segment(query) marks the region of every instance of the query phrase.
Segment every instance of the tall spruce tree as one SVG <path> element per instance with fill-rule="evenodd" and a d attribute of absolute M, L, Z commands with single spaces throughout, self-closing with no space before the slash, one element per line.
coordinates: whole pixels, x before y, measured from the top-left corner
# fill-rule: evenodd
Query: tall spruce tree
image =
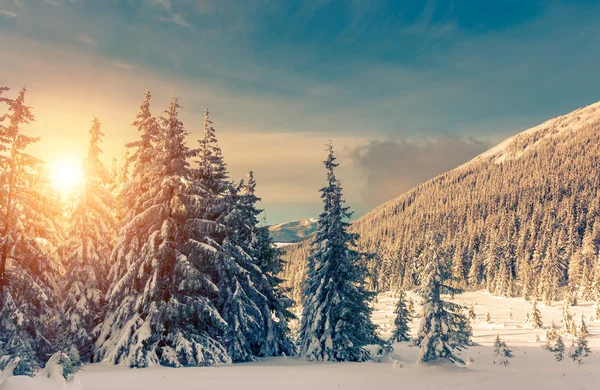
<path fill-rule="evenodd" d="M 407 305 L 406 300 L 406 294 L 402 289 L 399 294 L 399 299 L 395 311 L 396 316 L 394 322 L 394 329 L 391 338 L 391 342 L 395 342 L 410 341 L 410 328 L 409 324 L 412 319 L 414 314 L 411 311 Z"/>
<path fill-rule="evenodd" d="M 206 220 L 205 189 L 193 176 L 187 160 L 197 155 L 197 151 L 188 147 L 185 141 L 187 133 L 178 116 L 179 100 L 173 97 L 162 119 L 162 127 L 156 143 L 156 157 L 145 167 L 148 186 L 140 189 L 144 207 L 122 225 L 112 256 L 115 263 L 111 270 L 111 286 L 108 293 L 108 314 L 100 333 L 97 345 L 100 358 L 133 367 L 143 367 L 153 363 L 171 366 L 200 366 L 231 361 L 226 350 L 219 340 L 227 325 L 215 306 L 218 290 L 214 280 L 214 265 L 220 256 L 219 245 L 211 240 L 208 233 L 221 229 L 216 222 Z"/>
<path fill-rule="evenodd" d="M 261 266 L 269 267 L 275 259 L 265 258 L 266 253 L 258 253 L 257 216 L 260 212 L 254 205 L 258 199 L 254 194 L 254 183 L 251 177 L 249 189 L 243 182 L 231 187 L 225 199 L 227 206 L 220 219 L 225 227 L 226 236 L 223 242 L 224 258 L 218 265 L 219 287 L 219 307 L 228 325 L 223 342 L 234 362 L 254 360 L 258 356 L 274 356 L 283 354 L 290 355 L 295 352 L 295 347 L 290 340 L 287 321 L 294 316 L 287 309 L 288 301 L 277 293 L 275 285 L 271 283 L 277 280 L 272 279 Z"/>
<path fill-rule="evenodd" d="M 160 179 L 152 170 L 155 160 L 160 156 L 157 148 L 158 138 L 161 132 L 159 121 L 150 112 L 151 91 L 146 90 L 140 109 L 132 125 L 139 131 L 139 139 L 126 144 L 127 151 L 127 156 L 123 158 L 121 172 L 115 172 L 116 180 L 121 183 L 122 188 L 117 189 L 118 203 L 117 215 L 125 223 L 133 218 L 133 216 L 145 210 L 148 206 L 147 202 L 152 202 L 153 190 L 149 187 L 157 185 Z M 131 180 L 126 180 L 124 172 L 131 165 Z"/>
<path fill-rule="evenodd" d="M 454 295 L 463 292 L 451 285 L 452 279 L 449 262 L 441 245 L 442 240 L 439 234 L 430 232 L 422 255 L 424 266 L 422 286 L 416 291 L 423 298 L 422 311 L 422 316 L 415 344 L 420 348 L 419 362 L 422 363 L 444 359 L 463 364 L 463 360 L 456 355 L 454 351 L 460 351 L 470 344 L 471 327 L 467 318 L 463 313 L 464 307 L 454 303 L 442 300 L 441 295 L 446 294 Z"/>
<path fill-rule="evenodd" d="M 32 374 L 35 369 L 46 361 L 54 348 L 55 336 L 60 325 L 56 320 L 61 299 L 61 291 L 57 281 L 60 270 L 56 246 L 62 239 L 60 221 L 61 213 L 59 195 L 51 189 L 41 161 L 26 152 L 26 148 L 40 139 L 24 135 L 21 128 L 34 120 L 31 108 L 25 104 L 26 89 L 22 88 L 15 99 L 0 98 L 0 103 L 7 103 L 8 112 L 0 117 L 0 224 L 0 355 L 9 356 L 4 362 L 19 361 L 15 374 Z M 8 89 L 0 87 L 0 93 Z"/>
<path fill-rule="evenodd" d="M 87 157 L 84 164 L 84 182 L 79 191 L 74 207 L 69 216 L 68 237 L 61 248 L 67 270 L 66 277 L 66 298 L 62 306 L 67 322 L 69 340 L 77 349 L 82 362 L 93 361 L 94 329 L 103 320 L 109 263 L 115 226 L 115 219 L 113 214 L 114 198 L 110 188 L 111 181 L 109 172 L 99 159 L 101 152 L 100 145 L 103 135 L 99 120 L 94 118 L 90 132 L 90 143 Z"/>
<path fill-rule="evenodd" d="M 296 347 L 290 339 L 288 322 L 296 317 L 290 310 L 294 303 L 286 294 L 287 290 L 282 286 L 284 280 L 278 276 L 283 267 L 283 262 L 280 249 L 276 248 L 270 236 L 268 226 L 259 222 L 258 217 L 263 211 L 255 205 L 261 200 L 256 194 L 256 183 L 253 172 L 249 171 L 247 179 L 242 191 L 242 203 L 247 211 L 246 223 L 250 226 L 250 234 L 245 243 L 249 247 L 247 251 L 255 260 L 250 270 L 256 289 L 267 299 L 261 307 L 263 319 L 262 332 L 263 336 L 259 341 L 258 356 L 265 356 L 292 355 L 296 353 Z"/>
<path fill-rule="evenodd" d="M 338 165 L 330 142 L 327 149 L 328 156 L 324 163 L 327 173 L 327 185 L 321 189 L 321 195 L 324 205 L 324 211 L 319 215 L 318 229 L 306 267 L 306 276 L 302 296 L 303 311 L 300 330 L 300 354 L 309 360 L 326 361 L 365 361 L 371 356 L 365 346 L 380 341 L 375 333 L 376 328 L 370 318 L 372 310 L 368 304 L 375 294 L 366 290 L 364 283 L 366 270 L 360 265 L 360 255 L 354 248 L 358 236 L 347 232 L 349 224 L 346 220 L 352 215 L 348 207 L 344 206 L 341 184 L 333 172 Z"/>

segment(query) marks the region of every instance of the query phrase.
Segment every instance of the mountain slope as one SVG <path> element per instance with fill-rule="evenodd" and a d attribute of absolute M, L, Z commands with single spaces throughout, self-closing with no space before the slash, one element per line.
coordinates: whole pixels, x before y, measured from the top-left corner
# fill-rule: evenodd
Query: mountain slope
<path fill-rule="evenodd" d="M 302 241 L 313 236 L 316 231 L 317 225 L 317 220 L 312 218 L 308 219 L 303 219 L 287 222 L 281 224 L 269 226 L 269 229 L 271 237 L 276 243 L 294 243 Z"/>
<path fill-rule="evenodd" d="M 594 283 L 596 258 L 600 241 L 600 206 L 600 102 L 543 123 L 510 138 L 458 168 L 436 177 L 378 207 L 353 223 L 352 230 L 361 235 L 359 242 L 360 249 L 377 253 L 379 258 L 369 263 L 371 288 L 380 291 L 403 287 L 410 288 L 419 283 L 419 256 L 426 232 L 434 229 L 445 236 L 443 245 L 454 272 L 464 286 L 470 288 L 485 287 L 497 295 L 510 296 L 521 293 L 555 300 L 558 288 L 568 284 L 570 291 L 587 297 L 600 291 L 600 274 L 598 270 L 598 282 Z M 308 252 L 308 244 L 304 243 L 286 249 L 288 263 L 284 275 L 293 289 L 294 298 L 298 298 L 304 262 Z"/>

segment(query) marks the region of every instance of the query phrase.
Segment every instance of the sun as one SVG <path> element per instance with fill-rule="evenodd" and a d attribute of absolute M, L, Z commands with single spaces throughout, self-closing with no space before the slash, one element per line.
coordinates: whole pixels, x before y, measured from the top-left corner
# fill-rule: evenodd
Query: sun
<path fill-rule="evenodd" d="M 62 196 L 66 196 L 76 189 L 83 181 L 83 172 L 81 162 L 74 159 L 59 159 L 49 165 L 51 185 L 60 192 Z"/>

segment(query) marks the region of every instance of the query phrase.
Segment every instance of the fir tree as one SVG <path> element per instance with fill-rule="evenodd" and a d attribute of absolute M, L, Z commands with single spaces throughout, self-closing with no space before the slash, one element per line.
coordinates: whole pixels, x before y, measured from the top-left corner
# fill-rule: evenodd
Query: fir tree
<path fill-rule="evenodd" d="M 534 329 L 539 329 L 543 327 L 543 324 L 541 314 L 537 306 L 537 300 L 534 298 L 532 301 L 532 307 L 530 311 L 527 315 L 527 322 L 526 320 L 527 325 L 528 325 Z"/>
<path fill-rule="evenodd" d="M 396 315 L 394 322 L 394 328 L 391 339 L 392 342 L 410 341 L 410 329 L 409 324 L 412 319 L 412 314 L 409 308 L 406 303 L 406 293 L 401 290 L 399 294 L 399 299 L 394 312 Z"/>
<path fill-rule="evenodd" d="M 512 350 L 507 346 L 505 342 L 501 340 L 498 333 L 494 344 L 494 356 L 497 356 L 502 360 L 498 363 L 505 366 L 509 364 L 509 360 L 508 359 L 513 357 Z"/>
<path fill-rule="evenodd" d="M 300 331 L 300 354 L 309 360 L 326 361 L 365 361 L 371 356 L 365 346 L 380 341 L 375 332 L 376 328 L 370 318 L 372 310 L 368 304 L 375 294 L 366 290 L 364 283 L 366 270 L 359 264 L 360 256 L 354 248 L 358 236 L 347 232 L 349 224 L 346 220 L 352 215 L 348 207 L 344 207 L 341 186 L 333 171 L 338 165 L 335 161 L 332 144 L 328 144 L 328 157 L 324 164 L 327 171 L 327 186 L 321 189 L 324 210 L 319 217 L 318 229 L 306 267 L 306 278 L 302 296 L 303 312 Z"/>
<path fill-rule="evenodd" d="M 117 214 L 127 222 L 147 207 L 147 202 L 152 202 L 152 195 L 151 186 L 157 185 L 153 167 L 160 152 L 157 148 L 161 131 L 159 120 L 151 115 L 150 107 L 151 95 L 150 91 L 146 90 L 140 108 L 132 125 L 139 131 L 139 139 L 126 144 L 126 149 L 122 164 L 122 169 L 118 173 L 116 179 L 123 184 L 119 194 L 120 209 Z M 128 166 L 132 166 L 131 180 L 125 180 Z"/>
<path fill-rule="evenodd" d="M 581 273 L 581 280 L 579 284 L 579 294 L 581 299 L 587 301 L 594 299 L 594 273 L 592 272 L 596 260 L 595 237 L 598 234 L 593 230 L 598 230 L 600 228 L 599 224 L 594 224 L 595 229 L 588 226 L 584 235 L 580 253 L 581 269 L 583 270 Z"/>
<path fill-rule="evenodd" d="M 573 361 L 577 361 L 578 364 L 581 364 L 583 358 L 588 356 L 591 350 L 588 346 L 587 342 L 587 338 L 585 336 L 579 335 L 575 341 L 572 345 L 569 350 L 569 356 Z"/>
<path fill-rule="evenodd" d="M 578 302 L 577 299 L 577 293 L 571 289 L 569 289 L 566 294 L 565 296 L 565 300 L 569 306 L 576 306 Z"/>
<path fill-rule="evenodd" d="M 449 294 L 454 295 L 462 292 L 449 284 L 452 278 L 449 269 L 448 261 L 445 257 L 445 253 L 441 248 L 441 237 L 434 233 L 429 233 L 429 237 L 423 253 L 424 267 L 422 287 L 416 291 L 423 297 L 422 316 L 417 337 L 414 344 L 420 348 L 419 362 L 423 363 L 440 359 L 447 359 L 453 362 L 464 364 L 463 360 L 456 355 L 454 351 L 460 351 L 470 344 L 471 328 L 467 318 L 461 312 L 465 309 L 457 304 L 442 300 L 440 294 Z"/>
<path fill-rule="evenodd" d="M 578 350 L 578 354 L 582 357 L 586 357 L 591 353 L 591 349 L 588 347 L 587 340 L 587 336 L 579 335 L 577 339 L 576 344 Z"/>
<path fill-rule="evenodd" d="M 476 315 L 475 310 L 473 304 L 471 304 L 468 309 L 468 316 L 469 320 L 473 320 L 477 318 Z"/>
<path fill-rule="evenodd" d="M 576 327 L 575 323 L 572 317 L 572 315 L 569 311 L 569 307 L 567 303 L 565 302 L 562 309 L 562 317 L 563 317 L 562 321 L 561 330 L 566 333 L 571 335 L 574 336 L 577 334 Z"/>
<path fill-rule="evenodd" d="M 255 183 L 251 174 L 247 185 L 231 187 L 225 201 L 228 205 L 221 219 L 226 231 L 223 247 L 225 257 L 218 267 L 219 279 L 219 307 L 228 325 L 223 342 L 234 362 L 254 360 L 256 356 L 292 355 L 296 350 L 288 336 L 289 330 L 286 322 L 294 316 L 288 309 L 291 303 L 277 290 L 280 280 L 266 272 L 277 271 L 278 254 L 274 251 L 266 252 L 265 246 L 270 245 L 270 241 L 259 243 L 259 230 L 257 216 L 260 212 L 254 205 L 258 200 L 254 193 Z"/>
<path fill-rule="evenodd" d="M 582 312 L 580 326 L 579 328 L 578 335 L 585 338 L 586 337 L 590 334 L 584 319 L 584 316 Z"/>
<path fill-rule="evenodd" d="M 208 109 L 204 110 L 204 137 L 199 142 L 198 156 L 199 158 L 199 166 L 196 171 L 196 175 L 200 180 L 203 186 L 212 194 L 213 198 L 217 198 L 227 190 L 228 182 L 228 175 L 221 148 L 219 147 L 213 123 L 210 118 Z M 219 210 L 212 210 L 218 214 Z"/>
<path fill-rule="evenodd" d="M 61 326 L 56 320 L 61 299 L 61 292 L 57 279 L 60 269 L 55 246 L 62 240 L 60 221 L 61 213 L 59 195 L 49 187 L 49 182 L 41 161 L 26 152 L 26 148 L 40 139 L 24 135 L 21 128 L 34 120 L 30 107 L 25 104 L 26 91 L 23 87 L 15 99 L 0 98 L 0 102 L 8 104 L 8 112 L 0 118 L 0 225 L 0 354 L 9 357 L 5 362 L 18 361 L 17 373 L 30 375 L 39 366 L 45 363 L 53 349 L 54 335 Z M 0 87 L 0 93 L 8 89 Z"/>
<path fill-rule="evenodd" d="M 287 295 L 288 290 L 283 287 L 284 280 L 278 276 L 282 270 L 284 264 L 281 255 L 281 250 L 276 248 L 270 236 L 269 229 L 266 223 L 260 224 L 257 218 L 262 211 L 255 206 L 261 200 L 255 195 L 256 183 L 253 172 L 249 171 L 243 195 L 244 202 L 247 206 L 252 233 L 248 242 L 250 252 L 255 259 L 256 265 L 253 269 L 254 280 L 258 290 L 266 299 L 267 304 L 262 306 L 263 318 L 263 337 L 259 343 L 258 356 L 267 356 L 292 355 L 296 353 L 296 348 L 290 339 L 289 321 L 293 320 L 296 316 L 289 309 L 295 304 Z"/>
<path fill-rule="evenodd" d="M 552 352 L 554 352 L 556 360 L 558 361 L 562 361 L 564 357 L 565 347 L 565 345 L 560 335 L 558 335 L 557 340 L 554 347 L 552 348 Z"/>
<path fill-rule="evenodd" d="M 94 340 L 93 330 L 102 321 L 104 313 L 104 298 L 108 287 L 107 282 L 110 255 L 112 248 L 112 238 L 116 222 L 112 213 L 114 201 L 110 188 L 110 175 L 99 158 L 101 151 L 99 145 L 103 136 L 100 123 L 95 117 L 90 132 L 90 145 L 84 167 L 84 182 L 74 207 L 70 214 L 70 223 L 68 229 L 68 239 L 62 246 L 61 251 L 67 268 L 66 279 L 66 288 L 67 294 L 63 305 L 70 342 L 77 348 L 79 357 L 85 362 L 92 361 Z"/>
<path fill-rule="evenodd" d="M 485 318 L 486 323 L 492 323 L 492 321 L 491 316 L 489 311 L 487 311 L 486 314 L 486 320 Z"/>
<path fill-rule="evenodd" d="M 197 155 L 197 151 L 189 148 L 185 141 L 187 133 L 178 116 L 179 100 L 173 97 L 161 121 L 162 127 L 156 145 L 157 155 L 145 169 L 146 186 L 140 188 L 139 198 L 143 200 L 143 210 L 132 209 L 133 218 L 125 220 L 112 255 L 114 263 L 110 275 L 111 286 L 108 293 L 108 313 L 97 342 L 98 358 L 132 367 L 142 367 L 157 363 L 169 366 L 202 366 L 230 362 L 230 357 L 219 339 L 226 329 L 227 324 L 215 306 L 218 290 L 214 280 L 216 276 L 215 265 L 222 257 L 220 246 L 211 239 L 208 233 L 224 229 L 218 223 L 206 219 L 205 189 L 193 176 L 188 161 Z"/>
<path fill-rule="evenodd" d="M 455 287 L 463 289 L 466 288 L 466 283 L 468 279 L 466 269 L 464 263 L 464 259 L 463 252 L 457 248 L 454 253 L 452 260 L 452 275 L 455 281 Z"/>
<path fill-rule="evenodd" d="M 540 279 L 542 283 L 540 287 L 540 293 L 546 305 L 551 306 L 552 301 L 558 300 L 558 288 L 560 284 L 563 272 L 563 266 L 557 245 L 552 244 L 547 251 L 543 264 Z"/>

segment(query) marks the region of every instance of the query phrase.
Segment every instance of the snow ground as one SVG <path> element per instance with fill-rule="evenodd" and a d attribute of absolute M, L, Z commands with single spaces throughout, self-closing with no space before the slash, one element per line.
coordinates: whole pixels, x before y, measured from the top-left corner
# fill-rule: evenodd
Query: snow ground
<path fill-rule="evenodd" d="M 474 304 L 477 318 L 472 321 L 475 345 L 462 353 L 463 359 L 468 362 L 466 368 L 445 364 L 430 366 L 414 365 L 419 351 L 405 343 L 395 344 L 395 349 L 390 358 L 378 363 L 310 363 L 298 358 L 271 358 L 258 362 L 207 368 L 178 368 L 153 367 L 146 369 L 130 369 L 103 364 L 88 365 L 77 376 L 83 390 L 126 389 L 160 390 L 167 389 L 250 389 L 303 389 L 397 389 L 401 388 L 420 389 L 596 389 L 600 387 L 600 321 L 590 320 L 594 313 L 593 304 L 585 302 L 570 309 L 578 322 L 583 311 L 590 332 L 589 341 L 592 353 L 579 365 L 567 359 L 557 363 L 552 353 L 543 349 L 545 330 L 549 328 L 553 319 L 559 325 L 562 317 L 561 302 L 548 307 L 539 302 L 545 329 L 534 330 L 524 327 L 525 316 L 531 305 L 520 298 L 497 298 L 481 291 L 462 294 L 454 300 L 467 305 Z M 373 314 L 375 322 L 382 327 L 382 335 L 389 336 L 396 299 L 389 292 L 380 295 Z M 0 384 L 0 389 L 78 389 L 79 383 L 73 383 L 66 387 L 58 387 L 41 375 L 33 379 L 12 378 Z M 495 363 L 492 346 L 497 333 L 513 350 L 514 357 L 506 367 Z M 485 323 L 485 317 L 489 310 L 493 324 Z M 410 329 L 415 333 L 418 320 L 414 320 Z M 568 350 L 571 341 L 566 337 L 565 342 Z M 542 343 L 535 343 L 537 333 Z M 510 310 L 514 319 L 509 319 Z"/>

